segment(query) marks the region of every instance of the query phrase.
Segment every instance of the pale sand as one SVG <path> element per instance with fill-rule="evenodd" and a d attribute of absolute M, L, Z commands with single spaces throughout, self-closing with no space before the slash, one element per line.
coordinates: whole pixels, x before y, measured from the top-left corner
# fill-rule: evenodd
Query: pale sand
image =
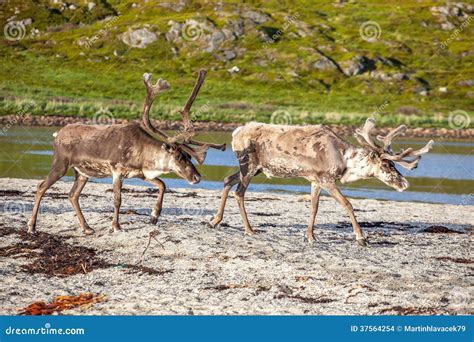
<path fill-rule="evenodd" d="M 205 225 L 217 208 L 220 193 L 216 191 L 181 189 L 165 195 L 164 210 L 157 226 L 149 225 L 149 215 L 157 194 L 148 194 L 145 187 L 126 187 L 135 190 L 122 196 L 122 211 L 133 210 L 138 212 L 120 215 L 124 232 L 110 234 L 112 211 L 112 192 L 104 192 L 112 186 L 87 183 L 80 202 L 89 225 L 97 231 L 94 236 L 84 236 L 78 228 L 78 222 L 66 196 L 73 183 L 57 182 L 48 193 L 64 194 L 63 198 L 55 199 L 47 195 L 43 201 L 36 229 L 59 236 L 68 236 L 66 243 L 92 247 L 99 252 L 99 257 L 118 266 L 62 278 L 28 274 L 20 270 L 20 265 L 32 262 L 24 258 L 0 257 L 0 314 L 16 314 L 18 309 L 38 300 L 50 301 L 56 296 L 93 292 L 107 295 L 108 300 L 86 309 L 75 309 L 63 313 L 92 315 L 153 314 L 318 314 L 395 314 L 412 310 L 416 313 L 464 314 L 473 313 L 472 225 L 474 218 L 473 207 L 433 204 L 352 199 L 359 221 L 364 223 L 384 222 L 365 229 L 370 241 L 370 247 L 359 247 L 354 241 L 346 212 L 329 197 L 322 197 L 315 230 L 317 242 L 309 246 L 303 239 L 309 214 L 308 196 L 248 192 L 247 208 L 250 220 L 260 233 L 253 237 L 244 236 L 240 217 L 234 198 L 229 199 L 223 226 L 211 230 Z M 24 229 L 31 210 L 37 180 L 0 179 L 0 189 L 26 191 L 23 195 L 0 196 L 0 226 Z M 145 255 L 144 266 L 171 272 L 160 275 L 129 273 L 121 264 L 137 262 L 148 241 L 149 232 L 159 228 L 158 238 L 165 248 L 153 241 Z M 430 225 L 442 225 L 466 234 L 435 234 L 421 231 Z M 18 242 L 20 236 L 13 234 L 0 238 L 0 248 Z M 454 262 L 455 258 L 466 259 L 472 263 Z M 440 261 L 436 257 L 454 258 Z"/>

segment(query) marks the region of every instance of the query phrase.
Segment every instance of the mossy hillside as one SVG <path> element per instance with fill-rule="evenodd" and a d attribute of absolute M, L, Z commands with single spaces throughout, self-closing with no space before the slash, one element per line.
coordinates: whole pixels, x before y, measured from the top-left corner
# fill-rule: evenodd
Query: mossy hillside
<path fill-rule="evenodd" d="M 1 114 L 14 114 L 21 111 L 25 103 L 33 103 L 27 111 L 39 115 L 55 114 L 91 116 L 103 109 L 118 117 L 139 118 L 144 93 L 141 77 L 144 71 L 168 79 L 173 89 L 159 97 L 153 115 L 175 120 L 194 82 L 195 73 L 200 67 L 210 70 L 194 109 L 199 112 L 196 119 L 245 122 L 250 120 L 269 121 L 275 111 L 289 112 L 283 119 L 295 123 L 358 123 L 368 115 L 377 115 L 380 123 L 388 125 L 404 122 L 425 126 L 447 126 L 449 113 L 456 109 L 473 115 L 472 86 L 458 85 L 464 80 L 473 79 L 472 25 L 467 25 L 443 50 L 439 45 L 453 35 L 453 31 L 441 30 L 438 19 L 430 9 L 445 4 L 439 1 L 401 2 L 391 5 L 368 2 L 350 2 L 340 5 L 310 1 L 278 2 L 226 3 L 216 10 L 216 3 L 194 2 L 178 10 L 154 2 L 136 1 L 99 1 L 91 11 L 83 1 L 69 1 L 76 9 L 56 10 L 45 0 L 18 5 L 16 20 L 33 19 L 23 39 L 12 41 L 4 39 L 0 42 L 1 78 L 0 92 L 3 96 L 0 106 Z M 216 51 L 206 52 L 204 39 L 182 40 L 177 44 L 166 39 L 170 21 L 182 23 L 189 19 L 212 23 L 217 30 L 225 29 L 230 21 L 242 19 L 246 10 L 268 15 L 266 23 L 246 27 L 245 34 L 237 39 L 223 42 Z M 396 67 L 376 62 L 376 70 L 387 74 L 401 72 L 408 74 L 410 79 L 401 81 L 379 81 L 368 72 L 349 77 L 336 70 L 320 70 L 313 65 L 321 57 L 318 50 L 339 64 L 357 56 L 390 58 L 402 64 Z M 119 38 L 125 31 L 144 28 L 157 34 L 158 39 L 143 49 L 129 47 Z M 375 21 L 381 29 L 379 38 L 370 42 L 361 38 L 359 31 L 361 23 Z M 0 14 L 3 25 L 14 15 L 12 4 L 7 4 Z M 229 49 L 238 50 L 236 58 L 228 61 L 215 57 Z M 279 32 L 272 43 L 261 37 L 266 32 Z M 80 42 L 94 37 L 93 43 L 82 47 Z M 238 74 L 227 71 L 234 66 L 240 67 Z M 32 36 L 29 30 L 37 28 L 40 34 Z M 426 96 L 419 94 L 422 87 L 428 90 Z M 412 109 L 408 116 L 400 107 Z M 289 16 L 297 17 L 295 21 L 289 22 Z M 447 86 L 447 92 L 438 91 Z"/>

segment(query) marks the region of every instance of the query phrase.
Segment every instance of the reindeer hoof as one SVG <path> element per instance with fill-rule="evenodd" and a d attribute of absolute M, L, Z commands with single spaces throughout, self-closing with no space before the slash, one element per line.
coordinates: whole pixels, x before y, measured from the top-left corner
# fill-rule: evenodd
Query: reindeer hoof
<path fill-rule="evenodd" d="M 214 220 L 211 220 L 211 221 L 207 223 L 207 227 L 210 228 L 214 229 L 215 228 L 216 228 L 219 223 L 215 223 Z"/>
<path fill-rule="evenodd" d="M 151 224 L 156 225 L 158 221 L 158 217 L 151 216 L 150 221 Z"/>
<path fill-rule="evenodd" d="M 83 228 L 83 233 L 86 235 L 91 235 L 95 233 L 94 229 L 93 229 L 88 226 L 87 226 Z"/>
<path fill-rule="evenodd" d="M 219 220 L 215 217 L 213 217 L 207 224 L 208 227 L 211 228 L 216 228 L 218 224 L 219 224 L 221 220 Z"/>
<path fill-rule="evenodd" d="M 256 235 L 256 232 L 253 230 L 246 230 L 245 233 L 245 235 L 251 236 Z"/>
<path fill-rule="evenodd" d="M 30 221 L 27 224 L 28 230 L 27 228 L 27 233 L 30 234 L 35 234 L 36 232 L 36 224 L 35 224 Z"/>
<path fill-rule="evenodd" d="M 315 242 L 315 241 L 314 237 L 311 238 L 305 237 L 305 239 L 309 245 L 313 245 Z"/>
<path fill-rule="evenodd" d="M 111 230 L 110 228 L 110 233 L 114 233 L 122 231 L 121 226 L 118 224 L 113 224 Z"/>
<path fill-rule="evenodd" d="M 361 239 L 356 239 L 358 245 L 361 246 L 366 247 L 368 246 L 367 239 L 365 238 Z"/>

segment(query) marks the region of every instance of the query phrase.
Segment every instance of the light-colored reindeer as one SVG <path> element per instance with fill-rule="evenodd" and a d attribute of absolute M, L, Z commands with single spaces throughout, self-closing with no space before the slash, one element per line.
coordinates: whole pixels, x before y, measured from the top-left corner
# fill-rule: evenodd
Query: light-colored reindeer
<path fill-rule="evenodd" d="M 69 194 L 69 199 L 76 212 L 81 227 L 85 234 L 91 234 L 95 231 L 88 226 L 81 211 L 78 199 L 88 179 L 92 177 L 113 177 L 114 209 L 112 232 L 120 230 L 119 211 L 121 204 L 121 191 L 123 179 L 135 177 L 143 179 L 159 187 L 158 200 L 151 214 L 151 223 L 156 224 L 162 208 L 163 197 L 166 189 L 165 183 L 157 177 L 163 174 L 173 172 L 193 184 L 199 183 L 201 177 L 192 162 L 193 157 L 200 165 L 204 161 L 208 148 L 224 150 L 226 146 L 200 142 L 192 139 L 195 133 L 189 114 L 192 105 L 204 81 L 206 70 L 200 70 L 196 84 L 182 112 L 184 130 L 172 137 L 153 126 L 149 118 L 150 109 L 156 96 L 170 87 L 165 80 L 159 79 L 155 85 L 151 84 L 151 74 L 144 74 L 143 80 L 146 88 L 146 96 L 142 122 L 136 122 L 103 126 L 95 125 L 72 124 L 64 127 L 55 135 L 53 164 L 48 177 L 38 185 L 32 215 L 28 223 L 28 233 L 35 233 L 36 221 L 41 200 L 47 190 L 66 173 L 68 169 L 73 168 L 75 173 L 75 182 Z"/>
<path fill-rule="evenodd" d="M 361 245 L 366 245 L 366 239 L 356 218 L 352 206 L 336 185 L 337 179 L 344 183 L 374 177 L 399 191 L 403 191 L 409 187 L 408 181 L 396 170 L 394 162 L 408 169 L 415 169 L 423 154 L 431 150 L 433 141 L 428 142 L 423 148 L 416 150 L 409 148 L 398 153 L 394 153 L 391 146 L 392 139 L 404 132 L 407 126 L 401 125 L 384 136 L 376 136 L 383 146 L 377 145 L 372 137 L 372 133 L 375 126 L 375 120 L 369 117 L 362 129 L 357 129 L 355 135 L 362 147 L 356 147 L 337 136 L 329 127 L 321 125 L 301 126 L 291 126 L 256 123 L 252 122 L 235 130 L 232 136 L 232 147 L 239 161 L 240 171 L 224 179 L 224 189 L 218 211 L 209 224 L 213 228 L 222 221 L 227 197 L 233 185 L 238 184 L 235 194 L 245 229 L 245 233 L 251 235 L 256 234 L 249 222 L 244 203 L 244 195 L 252 177 L 262 172 L 267 176 L 285 178 L 302 177 L 311 182 L 311 214 L 305 238 L 311 243 L 315 241 L 313 232 L 321 189 L 324 189 L 346 209 L 350 217 L 357 242 Z"/>

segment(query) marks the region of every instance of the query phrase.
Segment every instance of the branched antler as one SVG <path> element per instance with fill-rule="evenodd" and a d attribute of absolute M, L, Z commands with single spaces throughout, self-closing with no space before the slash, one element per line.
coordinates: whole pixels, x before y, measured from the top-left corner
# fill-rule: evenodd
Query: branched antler
<path fill-rule="evenodd" d="M 181 113 L 183 121 L 183 130 L 179 133 L 172 137 L 153 126 L 149 118 L 149 112 L 154 100 L 157 95 L 170 87 L 167 81 L 159 79 L 154 86 L 151 81 L 151 74 L 144 74 L 143 79 L 146 88 L 147 94 L 145 101 L 142 121 L 145 128 L 150 134 L 155 135 L 168 144 L 177 145 L 185 152 L 195 159 L 200 165 L 204 162 L 208 149 L 212 148 L 224 151 L 227 145 L 223 144 L 217 144 L 201 142 L 192 139 L 197 133 L 194 128 L 190 116 L 190 112 L 192 105 L 195 100 L 204 81 L 207 71 L 203 69 L 199 71 L 197 80 L 191 93 Z"/>
<path fill-rule="evenodd" d="M 142 122 L 145 127 L 149 132 L 157 135 L 161 138 L 167 141 L 170 137 L 165 133 L 153 126 L 149 118 L 149 113 L 152 105 L 157 95 L 162 92 L 170 88 L 169 83 L 165 80 L 159 79 L 154 86 L 152 83 L 152 74 L 146 73 L 143 76 L 143 81 L 145 85 L 146 89 L 146 96 L 143 113 Z"/>
<path fill-rule="evenodd" d="M 198 74 L 198 77 L 195 84 L 193 89 L 185 105 L 184 109 L 180 112 L 182 116 L 183 122 L 183 127 L 184 127 L 183 131 L 172 138 L 173 143 L 183 139 L 186 143 L 192 137 L 196 134 L 190 118 L 190 110 L 197 96 L 204 81 L 207 71 L 203 69 L 201 69 Z"/>
<path fill-rule="evenodd" d="M 365 123 L 362 129 L 356 129 L 355 132 L 355 136 L 361 145 L 368 146 L 372 148 L 378 148 L 378 147 L 373 140 L 371 134 L 372 131 L 375 126 L 375 119 L 371 118 L 368 118 Z"/>
<path fill-rule="evenodd" d="M 378 146 L 372 138 L 372 132 L 375 126 L 375 119 L 369 117 L 362 128 L 363 129 L 356 129 L 355 136 L 358 141 L 361 145 L 379 152 L 382 159 L 393 161 L 397 163 L 401 166 L 410 170 L 416 168 L 423 154 L 428 153 L 432 148 L 434 141 L 430 140 L 422 149 L 414 150 L 411 148 L 403 149 L 398 153 L 394 153 L 391 145 L 394 138 L 405 132 L 406 126 L 402 125 L 392 130 L 385 136 L 378 135 L 376 139 L 383 143 L 383 146 Z"/>
<path fill-rule="evenodd" d="M 384 151 L 391 153 L 392 151 L 391 144 L 393 139 L 397 136 L 405 132 L 407 128 L 405 125 L 401 125 L 395 129 L 392 130 L 385 136 L 378 135 L 377 138 L 380 141 L 384 143 L 384 148 L 383 146 Z"/>

